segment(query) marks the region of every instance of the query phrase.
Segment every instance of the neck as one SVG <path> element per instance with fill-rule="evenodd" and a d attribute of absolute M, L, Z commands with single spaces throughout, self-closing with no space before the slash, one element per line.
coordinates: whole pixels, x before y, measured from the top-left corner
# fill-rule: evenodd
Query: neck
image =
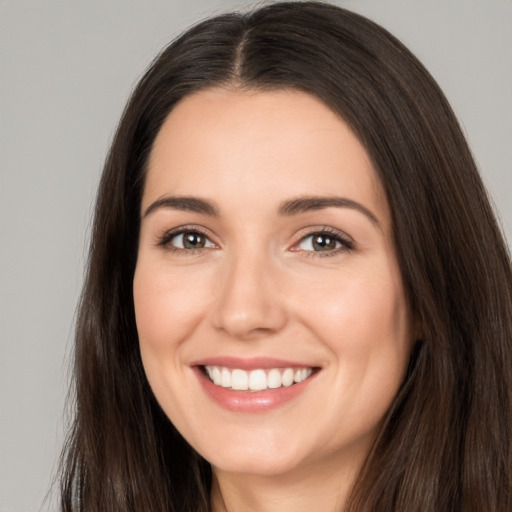
<path fill-rule="evenodd" d="M 214 476 L 211 495 L 212 512 L 309 512 L 313 510 L 321 510 L 325 512 L 342 512 L 348 495 L 353 485 L 357 472 L 354 467 L 346 468 L 339 468 L 339 460 L 333 460 L 332 464 L 324 462 L 321 468 L 310 466 L 284 474 L 274 475 L 233 474 L 214 468 Z"/>

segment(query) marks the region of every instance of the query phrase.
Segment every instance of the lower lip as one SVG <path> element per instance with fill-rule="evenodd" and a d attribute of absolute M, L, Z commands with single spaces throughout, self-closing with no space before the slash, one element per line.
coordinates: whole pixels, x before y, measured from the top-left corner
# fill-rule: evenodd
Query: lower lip
<path fill-rule="evenodd" d="M 305 391 L 311 380 L 316 376 L 318 372 L 313 373 L 310 377 L 299 383 L 286 387 L 282 386 L 278 388 L 261 391 L 244 391 L 234 390 L 215 385 L 208 379 L 199 367 L 195 367 L 194 370 L 203 388 L 208 396 L 217 404 L 223 408 L 231 411 L 243 413 L 261 413 L 270 411 L 279 407 L 292 400 Z"/>

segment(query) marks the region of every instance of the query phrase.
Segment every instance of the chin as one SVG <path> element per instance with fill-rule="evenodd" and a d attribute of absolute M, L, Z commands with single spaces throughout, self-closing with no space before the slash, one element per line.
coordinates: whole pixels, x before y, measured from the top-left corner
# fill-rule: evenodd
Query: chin
<path fill-rule="evenodd" d="M 292 472 L 300 467 L 300 462 L 281 455 L 260 453 L 258 454 L 250 454 L 242 456 L 240 454 L 227 457 L 226 456 L 212 457 L 211 463 L 214 468 L 225 473 L 266 477 L 274 477 L 286 474 Z"/>
<path fill-rule="evenodd" d="M 292 472 L 303 465 L 307 465 L 307 450 L 303 443 L 298 443 L 286 436 L 271 435 L 267 432 L 264 434 L 260 433 L 258 441 L 237 439 L 233 436 L 226 435 L 226 439 L 231 439 L 230 443 L 213 443 L 199 451 L 203 457 L 211 463 L 214 468 L 227 473 L 261 476 L 277 476 Z"/>

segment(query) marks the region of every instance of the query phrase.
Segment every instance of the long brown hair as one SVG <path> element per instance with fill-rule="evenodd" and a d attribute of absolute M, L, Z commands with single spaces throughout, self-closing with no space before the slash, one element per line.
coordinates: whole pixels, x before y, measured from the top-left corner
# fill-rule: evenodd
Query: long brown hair
<path fill-rule="evenodd" d="M 208 512 L 211 468 L 179 435 L 156 403 L 141 365 L 133 308 L 132 285 L 137 252 L 140 204 L 148 153 L 165 118 L 180 99 L 200 89 L 216 85 L 263 90 L 293 88 L 315 95 L 348 123 L 367 150 L 386 193 L 392 214 L 395 244 L 407 296 L 421 333 L 412 354 L 407 376 L 391 408 L 345 508 L 354 512 L 510 512 L 512 505 L 512 277 L 510 259 L 472 157 L 454 115 L 438 86 L 416 58 L 388 32 L 365 18 L 329 4 L 310 2 L 270 4 L 251 13 L 222 15 L 200 23 L 168 46 L 155 60 L 134 91 L 122 117 L 104 169 L 97 200 L 87 273 L 77 319 L 73 391 L 75 416 L 62 462 L 61 497 L 63 511 Z"/>

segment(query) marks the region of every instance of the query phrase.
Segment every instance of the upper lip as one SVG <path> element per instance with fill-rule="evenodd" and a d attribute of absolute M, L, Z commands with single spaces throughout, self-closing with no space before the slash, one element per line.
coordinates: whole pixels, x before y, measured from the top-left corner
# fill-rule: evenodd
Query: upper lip
<path fill-rule="evenodd" d="M 250 370 L 259 369 L 284 368 L 313 368 L 316 366 L 306 363 L 268 357 L 241 358 L 229 356 L 216 356 L 197 360 L 190 363 L 190 366 L 216 366 L 234 369 Z"/>

